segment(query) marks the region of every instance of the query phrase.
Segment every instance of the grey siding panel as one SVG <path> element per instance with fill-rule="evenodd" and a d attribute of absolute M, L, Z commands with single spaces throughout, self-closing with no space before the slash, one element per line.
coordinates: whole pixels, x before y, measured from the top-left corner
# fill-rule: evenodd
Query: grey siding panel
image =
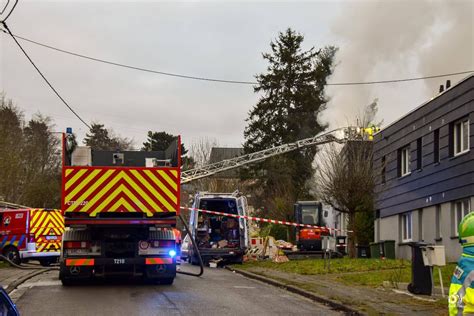
<path fill-rule="evenodd" d="M 419 198 L 415 200 L 410 200 L 408 201 L 404 200 L 400 203 L 391 207 L 387 207 L 383 209 L 383 215 L 381 210 L 381 218 L 402 213 L 404 212 L 411 211 L 422 208 L 432 206 L 437 204 L 444 203 L 461 199 L 467 198 L 473 195 L 474 189 L 474 185 L 469 185 L 449 191 L 444 192 L 444 197 L 442 193 L 436 194 L 431 195 L 431 201 L 425 197 Z"/>
<path fill-rule="evenodd" d="M 376 173 L 376 205 L 381 217 L 384 217 L 474 195 L 474 74 L 451 88 L 441 95 L 428 102 L 376 134 L 374 138 L 374 169 Z M 464 117 L 468 117 L 470 121 L 470 151 L 466 154 L 456 157 L 450 157 L 450 124 Z M 398 177 L 398 150 L 410 144 L 411 156 L 411 175 L 404 177 Z M 434 163 L 434 133 L 435 129 L 439 129 L 439 163 Z M 422 138 L 422 165 L 420 170 L 416 170 L 417 166 L 417 138 Z M 385 183 L 381 184 L 382 159 L 385 155 Z"/>
<path fill-rule="evenodd" d="M 414 171 L 409 175 L 402 178 L 395 178 L 391 181 L 389 181 L 382 187 L 377 188 L 377 192 L 381 192 L 391 190 L 390 193 L 394 195 L 409 191 L 430 183 L 436 183 L 448 178 L 464 174 L 467 172 L 474 174 L 474 152 L 470 150 L 470 152 L 461 156 L 453 158 L 449 161 L 426 167 L 420 171 Z"/>
<path fill-rule="evenodd" d="M 419 198 L 423 198 L 440 193 L 452 190 L 461 188 L 465 186 L 469 186 L 471 184 L 474 173 L 470 172 L 463 175 L 458 175 L 454 177 L 446 179 L 440 176 L 439 178 L 444 179 L 439 181 L 434 181 L 426 185 L 426 182 L 422 182 L 425 186 L 421 187 L 416 183 L 412 183 L 415 189 L 410 190 L 405 188 L 405 186 L 400 188 L 400 192 L 397 194 L 391 194 L 388 198 L 379 200 L 379 207 L 383 208 L 392 206 L 397 205 L 402 198 L 405 201 L 410 201 L 415 200 Z M 429 203 L 425 205 L 432 205 Z M 383 198 L 383 193 L 381 195 Z"/>

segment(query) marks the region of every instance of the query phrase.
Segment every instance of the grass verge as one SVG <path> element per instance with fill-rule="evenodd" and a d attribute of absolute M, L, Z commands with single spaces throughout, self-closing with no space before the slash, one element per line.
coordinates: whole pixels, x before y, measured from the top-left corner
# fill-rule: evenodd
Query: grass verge
<path fill-rule="evenodd" d="M 257 268 L 271 269 L 284 272 L 305 275 L 317 275 L 322 274 L 334 276 L 336 280 L 348 285 L 359 285 L 375 287 L 382 285 L 385 280 L 394 283 L 410 282 L 411 278 L 411 262 L 407 260 L 395 259 L 355 259 L 343 258 L 341 259 L 332 259 L 330 272 L 325 268 L 323 260 L 314 260 L 309 259 L 301 260 L 297 260 L 281 263 L 276 263 L 269 261 L 255 261 L 247 262 L 238 268 L 245 270 L 250 270 Z M 445 288 L 449 287 L 452 274 L 456 264 L 450 264 L 441 268 L 443 281 Z M 439 285 L 438 267 L 436 267 L 433 272 L 435 285 Z"/>

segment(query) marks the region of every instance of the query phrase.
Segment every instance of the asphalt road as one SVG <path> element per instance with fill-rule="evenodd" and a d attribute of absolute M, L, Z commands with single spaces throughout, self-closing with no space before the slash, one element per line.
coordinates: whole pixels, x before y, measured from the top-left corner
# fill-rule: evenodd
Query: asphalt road
<path fill-rule="evenodd" d="M 16 303 L 22 315 L 205 315 L 341 315 L 327 306 L 314 303 L 304 298 L 266 284 L 249 279 L 224 269 L 214 269 L 208 268 L 203 276 L 199 278 L 182 275 L 178 275 L 173 285 L 147 285 L 137 281 L 103 281 L 69 287 L 63 287 L 58 279 L 58 272 L 49 272 L 33 278 L 22 285 L 10 295 Z M 182 267 L 187 270 L 191 267 Z"/>

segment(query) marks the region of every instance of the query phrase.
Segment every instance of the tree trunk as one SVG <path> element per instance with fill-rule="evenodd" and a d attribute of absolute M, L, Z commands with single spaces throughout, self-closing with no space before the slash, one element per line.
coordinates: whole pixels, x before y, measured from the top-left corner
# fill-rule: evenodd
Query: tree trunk
<path fill-rule="evenodd" d="M 351 233 L 347 232 L 348 240 L 348 253 L 350 258 L 355 258 L 357 254 L 356 249 L 355 239 L 356 235 L 355 228 L 355 212 L 351 211 L 350 213 L 349 211 L 349 216 L 348 229 L 354 231 Z"/>

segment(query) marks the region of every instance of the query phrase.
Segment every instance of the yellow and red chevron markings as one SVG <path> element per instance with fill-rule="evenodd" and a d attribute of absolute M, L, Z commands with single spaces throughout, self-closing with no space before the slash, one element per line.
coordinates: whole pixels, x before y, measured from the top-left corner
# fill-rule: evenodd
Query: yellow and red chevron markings
<path fill-rule="evenodd" d="M 84 259 L 80 258 L 82 259 L 66 259 L 66 266 L 93 266 L 95 261 L 94 259 Z"/>
<path fill-rule="evenodd" d="M 64 217 L 62 215 L 60 210 L 31 209 L 30 233 L 34 234 L 36 246 L 36 251 L 39 252 L 60 251 L 62 235 L 65 229 Z M 46 239 L 46 236 L 56 236 L 56 239 L 52 240 Z"/>
<path fill-rule="evenodd" d="M 165 264 L 171 264 L 173 263 L 173 259 L 171 258 L 146 258 L 145 263 L 147 265 Z"/>
<path fill-rule="evenodd" d="M 141 212 L 149 216 L 162 212 L 177 212 L 179 205 L 178 201 L 179 193 L 179 177 L 177 168 L 130 168 L 92 167 L 63 167 L 63 212 L 87 212 L 91 217 L 103 212 Z"/>

